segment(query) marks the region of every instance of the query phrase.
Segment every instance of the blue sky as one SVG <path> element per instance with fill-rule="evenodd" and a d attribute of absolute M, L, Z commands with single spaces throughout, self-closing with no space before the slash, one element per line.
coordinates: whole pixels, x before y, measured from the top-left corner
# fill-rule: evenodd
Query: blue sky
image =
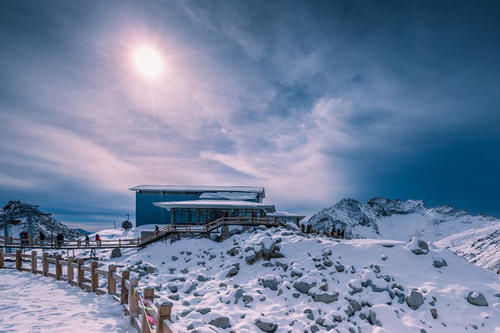
<path fill-rule="evenodd" d="M 281 209 L 308 214 L 348 196 L 364 201 L 376 196 L 423 199 L 430 205 L 450 204 L 471 212 L 500 216 L 500 109 L 500 47 L 499 6 L 493 2 L 419 1 L 146 1 L 1 1 L 0 12 L 0 202 L 16 199 L 36 203 L 66 222 L 96 228 L 134 213 L 134 196 L 127 188 L 140 184 L 265 185 L 268 199 Z M 143 44 L 153 46 L 164 56 L 163 75 L 151 81 L 138 74 L 131 61 L 132 53 Z"/>

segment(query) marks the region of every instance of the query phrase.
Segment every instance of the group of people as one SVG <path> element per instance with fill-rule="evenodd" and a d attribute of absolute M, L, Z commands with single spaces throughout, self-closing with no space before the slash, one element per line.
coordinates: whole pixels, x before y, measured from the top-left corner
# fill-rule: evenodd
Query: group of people
<path fill-rule="evenodd" d="M 99 234 L 96 233 L 95 238 L 96 245 L 100 247 L 101 246 L 101 242 Z M 90 237 L 87 235 L 85 235 L 85 247 L 89 247 L 90 245 Z"/>
<path fill-rule="evenodd" d="M 28 232 L 24 231 L 23 230 L 20 234 L 21 244 L 24 246 L 28 246 L 30 243 L 30 236 Z M 55 247 L 62 247 L 64 244 L 64 236 L 61 232 L 56 235 L 54 246 L 55 244 Z M 40 230 L 38 240 L 39 238 L 39 244 L 42 245 L 46 244 L 46 235 L 41 231 Z M 101 242 L 99 234 L 95 234 L 95 242 L 97 246 L 101 246 Z M 85 247 L 89 247 L 90 245 L 90 239 L 88 235 L 85 235 Z M 51 238 L 50 240 L 49 238 L 49 243 L 53 243 L 53 238 Z"/>
<path fill-rule="evenodd" d="M 330 232 L 326 231 L 320 232 L 319 230 L 315 230 L 313 229 L 311 223 L 306 226 L 302 223 L 301 228 L 302 232 L 308 234 L 321 234 L 326 237 L 330 237 L 344 239 L 345 237 L 345 233 L 344 229 L 339 227 L 337 230 L 334 225 L 331 231 Z"/>

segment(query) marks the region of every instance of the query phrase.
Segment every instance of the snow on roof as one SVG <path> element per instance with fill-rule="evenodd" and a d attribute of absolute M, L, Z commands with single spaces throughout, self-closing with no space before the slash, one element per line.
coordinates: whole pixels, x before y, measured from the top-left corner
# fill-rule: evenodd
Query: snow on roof
<path fill-rule="evenodd" d="M 205 192 L 200 195 L 199 199 L 216 199 L 237 200 L 256 200 L 257 198 L 257 193 L 247 192 Z"/>
<path fill-rule="evenodd" d="M 155 206 L 168 209 L 175 208 L 260 208 L 265 209 L 270 208 L 275 211 L 274 205 L 270 205 L 259 203 L 246 201 L 226 200 L 189 200 L 187 201 L 180 201 L 160 202 L 156 202 L 152 204 Z"/>
<path fill-rule="evenodd" d="M 294 217 L 302 219 L 306 217 L 305 216 L 291 213 L 283 211 L 277 211 L 275 212 L 266 214 L 269 216 L 284 217 Z"/>
<path fill-rule="evenodd" d="M 188 185 L 140 185 L 130 188 L 130 190 L 135 191 L 154 191 L 177 192 L 241 192 L 258 193 L 264 196 L 265 192 L 263 187 L 239 186 L 210 186 Z"/>

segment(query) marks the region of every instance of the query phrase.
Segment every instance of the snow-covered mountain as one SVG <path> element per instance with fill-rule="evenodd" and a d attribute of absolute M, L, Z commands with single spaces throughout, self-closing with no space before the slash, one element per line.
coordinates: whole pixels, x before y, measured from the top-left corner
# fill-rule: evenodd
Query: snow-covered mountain
<path fill-rule="evenodd" d="M 55 237 L 58 233 L 62 233 L 66 239 L 74 239 L 85 234 L 81 230 L 68 228 L 67 226 L 53 218 L 50 213 L 46 213 L 39 210 L 38 206 L 25 203 L 18 201 L 9 201 L 7 205 L 0 210 L 0 233 L 3 237 L 3 221 L 6 219 L 9 231 L 9 236 L 15 238 L 19 238 L 21 232 L 28 232 L 28 220 L 31 215 L 32 222 L 33 237 L 38 238 L 41 231 L 48 238 L 52 235 Z"/>
<path fill-rule="evenodd" d="M 367 238 L 401 240 L 407 240 L 414 236 L 430 241 L 435 242 L 435 245 L 448 248 L 476 265 L 496 271 L 500 270 L 500 219 L 482 215 L 473 216 L 462 210 L 456 211 L 452 206 L 444 206 L 428 208 L 422 200 L 409 200 L 405 201 L 382 198 L 374 198 L 365 203 L 352 199 L 344 199 L 332 206 L 321 210 L 303 224 L 311 224 L 313 229 L 323 231 L 330 231 L 332 227 L 344 229 L 347 238 Z"/>
<path fill-rule="evenodd" d="M 416 239 L 411 242 L 369 239 L 338 240 L 318 235 L 305 235 L 292 226 L 285 228 L 246 228 L 231 227 L 231 235 L 224 240 L 198 237 L 155 243 L 141 250 L 126 249 L 119 258 L 111 258 L 111 250 L 100 250 L 98 255 L 106 258 L 100 265 L 114 264 L 122 269 L 127 269 L 140 278 L 140 287 L 153 286 L 159 302 L 170 301 L 173 305 L 171 329 L 175 332 L 337 332 L 347 333 L 372 332 L 378 333 L 494 332 L 500 328 L 500 280 L 496 274 L 473 265 L 458 257 L 446 249 L 434 247 Z M 140 230 L 133 229 L 128 231 L 117 230 L 99 231 L 103 238 L 113 238 L 137 236 Z M 89 253 L 78 253 L 84 257 Z"/>
<path fill-rule="evenodd" d="M 495 218 L 482 215 L 473 216 L 463 211 L 456 211 L 452 206 L 444 206 L 428 208 L 422 200 L 409 200 L 405 201 L 380 198 L 374 198 L 365 203 L 352 199 L 344 199 L 332 206 L 324 209 L 313 215 L 305 224 L 311 224 L 314 229 L 322 231 L 330 231 L 333 226 L 344 229 L 347 238 L 379 238 L 401 240 L 407 240 L 415 236 L 431 241 L 435 241 L 451 235 L 469 230 L 500 224 L 500 220 Z"/>

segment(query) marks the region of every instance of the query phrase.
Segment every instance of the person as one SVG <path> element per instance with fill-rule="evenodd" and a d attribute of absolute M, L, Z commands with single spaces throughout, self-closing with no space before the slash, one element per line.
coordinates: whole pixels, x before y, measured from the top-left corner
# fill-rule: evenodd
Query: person
<path fill-rule="evenodd" d="M 155 225 L 155 233 L 156 235 L 159 231 L 159 229 L 158 225 Z"/>
<path fill-rule="evenodd" d="M 252 215 L 252 222 L 255 222 L 256 220 L 257 215 L 255 211 L 252 211 L 251 217 Z"/>
<path fill-rule="evenodd" d="M 96 234 L 95 237 L 96 245 L 100 247 L 100 238 L 99 234 Z"/>
<path fill-rule="evenodd" d="M 89 247 L 90 245 L 90 239 L 88 235 L 85 235 L 85 247 Z"/>
<path fill-rule="evenodd" d="M 61 247 L 63 245 L 64 237 L 62 233 L 58 233 L 56 237 L 56 247 Z"/>
<path fill-rule="evenodd" d="M 45 242 L 44 243 L 45 239 L 45 234 L 41 231 L 40 230 L 39 235 L 40 245 L 43 245 Z"/>

